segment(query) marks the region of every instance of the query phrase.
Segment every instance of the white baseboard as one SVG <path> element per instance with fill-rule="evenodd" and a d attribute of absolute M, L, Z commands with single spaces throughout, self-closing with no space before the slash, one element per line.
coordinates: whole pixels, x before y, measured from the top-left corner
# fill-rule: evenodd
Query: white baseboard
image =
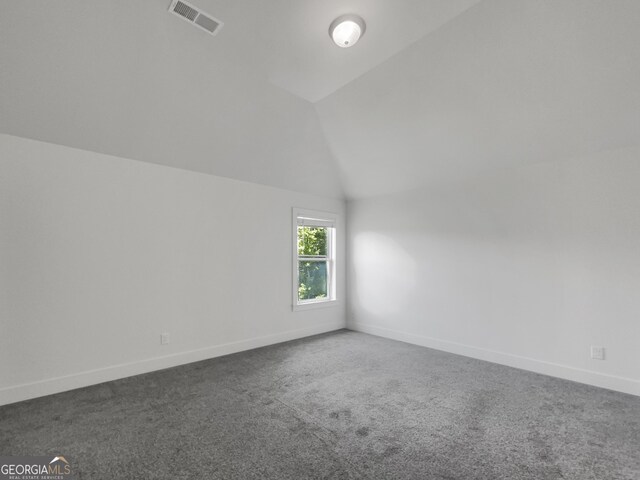
<path fill-rule="evenodd" d="M 640 396 L 640 381 L 628 378 L 609 375 L 587 370 L 491 350 L 394 330 L 382 327 L 355 322 L 349 322 L 348 328 L 352 330 L 452 353 L 534 372 L 629 394 Z"/>
<path fill-rule="evenodd" d="M 0 405 L 4 405 L 43 396 L 62 392 L 114 380 L 208 359 L 314 335 L 341 329 L 345 327 L 344 322 L 334 322 L 301 329 L 292 330 L 270 335 L 233 342 L 175 354 L 147 359 L 141 361 L 116 365 L 19 385 L 11 386 L 0 389 Z"/>

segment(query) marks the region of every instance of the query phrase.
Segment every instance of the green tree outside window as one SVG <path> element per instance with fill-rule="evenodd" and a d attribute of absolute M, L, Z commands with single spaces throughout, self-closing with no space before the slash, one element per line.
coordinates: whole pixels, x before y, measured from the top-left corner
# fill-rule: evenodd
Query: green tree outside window
<path fill-rule="evenodd" d="M 328 272 L 327 243 L 328 229 L 324 227 L 318 227 L 298 226 L 297 232 L 298 246 L 298 296 L 299 300 L 309 300 L 326 298 L 328 293 Z"/>

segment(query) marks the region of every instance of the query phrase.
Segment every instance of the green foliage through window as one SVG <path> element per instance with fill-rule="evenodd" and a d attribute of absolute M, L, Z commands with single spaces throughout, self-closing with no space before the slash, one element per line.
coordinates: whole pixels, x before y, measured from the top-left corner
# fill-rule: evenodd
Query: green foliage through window
<path fill-rule="evenodd" d="M 298 226 L 298 256 L 316 256 L 320 255 L 325 256 L 327 255 L 327 228 L 323 227 L 318 227 Z"/>
<path fill-rule="evenodd" d="M 326 298 L 328 295 L 328 259 L 327 255 L 328 247 L 328 229 L 324 227 L 320 227 L 298 226 L 297 232 L 298 246 L 298 296 L 299 300 L 308 300 Z"/>

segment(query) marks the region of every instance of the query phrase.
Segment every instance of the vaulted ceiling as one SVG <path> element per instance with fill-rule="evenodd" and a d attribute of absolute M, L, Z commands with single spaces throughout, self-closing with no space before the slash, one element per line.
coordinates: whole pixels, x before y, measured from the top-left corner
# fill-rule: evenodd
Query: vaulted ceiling
<path fill-rule="evenodd" d="M 58 2 L 9 2 L 0 16 L 0 132 L 59 144 L 300 191 L 339 197 L 362 197 L 409 189 L 482 170 L 579 156 L 591 152 L 639 144 L 640 139 L 640 3 L 636 0 L 283 0 L 191 0 L 195 4 L 226 23 L 215 38 L 168 13 L 169 0 L 66 0 Z M 333 17 L 355 11 L 367 20 L 367 32 L 358 45 L 347 50 L 333 46 L 326 31 Z"/>
<path fill-rule="evenodd" d="M 579 157 L 590 153 L 640 144 L 640 0 L 486 0 L 316 104 L 330 146 L 343 172 L 345 190 L 353 197 L 375 195 L 414 188 L 484 170 Z"/>

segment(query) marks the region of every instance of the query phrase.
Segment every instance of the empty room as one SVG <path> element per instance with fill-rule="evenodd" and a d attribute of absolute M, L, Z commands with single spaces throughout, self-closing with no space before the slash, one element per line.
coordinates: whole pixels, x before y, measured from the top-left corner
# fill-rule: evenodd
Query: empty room
<path fill-rule="evenodd" d="M 0 480 L 109 479 L 640 480 L 640 0 L 4 0 L 0 2 Z"/>

